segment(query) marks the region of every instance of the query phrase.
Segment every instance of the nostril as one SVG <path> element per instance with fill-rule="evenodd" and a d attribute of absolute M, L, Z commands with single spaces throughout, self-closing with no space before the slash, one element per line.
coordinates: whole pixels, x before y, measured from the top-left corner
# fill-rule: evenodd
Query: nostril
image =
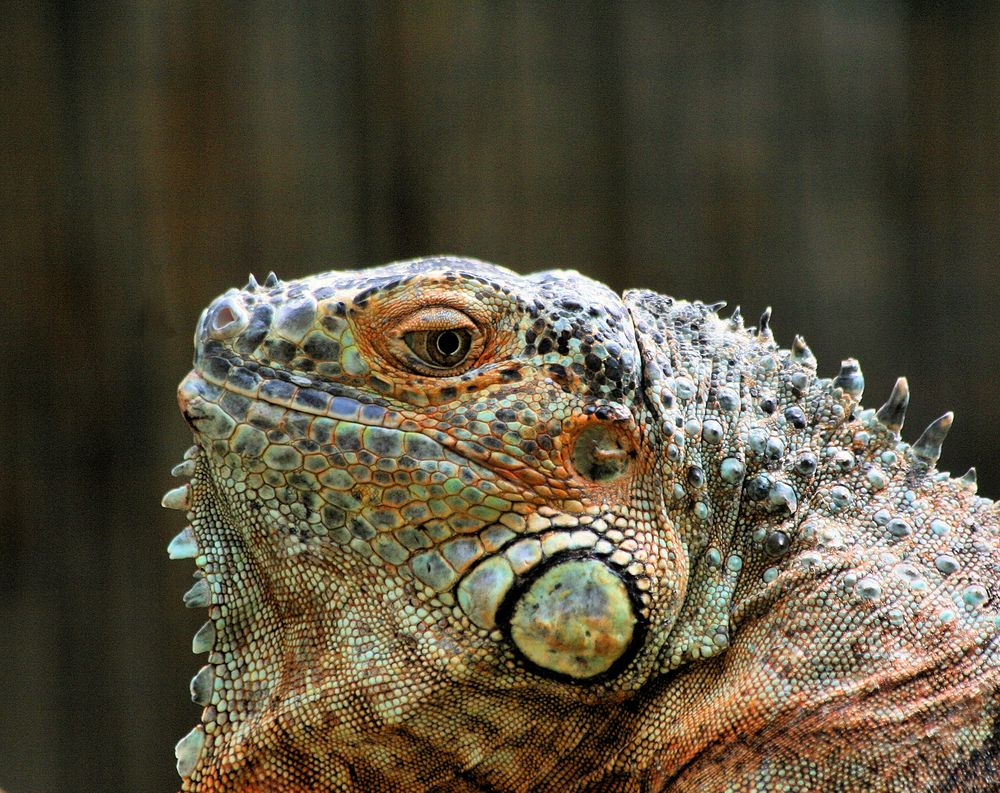
<path fill-rule="evenodd" d="M 236 317 L 230 306 L 222 306 L 213 319 L 214 328 L 218 330 L 223 328 L 236 321 Z"/>
<path fill-rule="evenodd" d="M 230 338 L 238 334 L 246 327 L 248 319 L 244 309 L 231 301 L 227 299 L 220 302 L 213 310 L 209 319 L 209 332 L 212 337 L 218 339 Z"/>

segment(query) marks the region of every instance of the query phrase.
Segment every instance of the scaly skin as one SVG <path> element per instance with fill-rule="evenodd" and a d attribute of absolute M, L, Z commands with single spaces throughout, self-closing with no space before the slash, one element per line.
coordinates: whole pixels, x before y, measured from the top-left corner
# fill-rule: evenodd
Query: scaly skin
<path fill-rule="evenodd" d="M 166 495 L 165 505 L 186 510 L 191 525 L 171 543 L 171 556 L 196 558 L 198 580 L 184 600 L 210 613 L 193 646 L 209 660 L 192 682 L 192 697 L 204 707 L 201 724 L 177 745 L 184 791 L 464 791 L 985 790 L 997 788 L 998 510 L 976 494 L 974 472 L 955 480 L 933 469 L 951 418 L 948 413 L 911 446 L 898 439 L 908 394 L 902 380 L 879 413 L 858 406 L 863 380 L 852 360 L 833 381 L 816 377 L 815 360 L 800 338 L 789 352 L 775 346 L 765 317 L 753 332 L 708 306 L 635 290 L 622 297 L 574 272 L 520 276 L 488 264 L 457 258 L 433 258 L 282 283 L 275 278 L 224 294 L 207 309 L 198 325 L 194 368 L 180 386 L 179 401 L 197 442 L 175 472 L 192 480 Z"/>

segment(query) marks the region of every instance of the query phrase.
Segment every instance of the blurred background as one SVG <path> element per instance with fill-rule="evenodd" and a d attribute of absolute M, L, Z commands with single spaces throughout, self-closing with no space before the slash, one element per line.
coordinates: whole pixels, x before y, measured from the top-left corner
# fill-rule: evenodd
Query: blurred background
<path fill-rule="evenodd" d="M 190 637 L 205 617 L 180 605 L 194 565 L 167 561 L 165 547 L 184 521 L 158 504 L 191 437 L 176 408 L 174 388 L 189 366 L 191 335 L 200 309 L 217 293 L 273 269 L 284 278 L 438 252 L 470 254 L 525 271 L 570 266 L 620 288 L 643 285 L 680 297 L 739 302 L 750 319 L 772 304 L 778 341 L 803 333 L 829 376 L 849 354 L 865 366 L 868 406 L 880 405 L 898 374 L 908 375 L 913 395 L 905 436 L 910 440 L 947 408 L 958 412 L 941 464 L 957 473 L 978 465 L 983 495 L 1000 496 L 997 303 L 1000 269 L 1000 4 L 953 2 L 572 3 L 146 2 L 3 2 L 0 6 L 0 352 L 0 786 L 12 793 L 51 791 L 167 791 L 177 788 L 172 745 L 199 719 L 186 687 L 201 661 L 190 654 Z"/>

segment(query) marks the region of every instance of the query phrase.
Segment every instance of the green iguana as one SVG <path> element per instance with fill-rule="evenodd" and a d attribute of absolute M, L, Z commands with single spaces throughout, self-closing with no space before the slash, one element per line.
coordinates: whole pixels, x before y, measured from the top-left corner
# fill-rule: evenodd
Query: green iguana
<path fill-rule="evenodd" d="M 174 473 L 191 481 L 166 494 L 163 505 L 186 511 L 190 524 L 169 546 L 171 558 L 194 558 L 198 569 L 184 603 L 209 610 L 192 646 L 209 658 L 190 686 L 202 720 L 175 748 L 184 791 L 901 791 L 998 789 L 998 586 L 1000 513 L 993 502 L 976 496 L 975 470 L 956 480 L 934 469 L 952 414 L 939 418 L 911 445 L 899 439 L 909 392 L 901 378 L 881 410 L 861 409 L 862 372 L 850 359 L 833 380 L 817 376 L 815 359 L 800 336 L 787 351 L 774 344 L 767 311 L 754 329 L 710 306 L 639 290 L 622 295 L 571 271 L 522 276 L 472 259 L 437 257 L 283 282 L 274 276 L 225 293 L 205 310 L 196 330 L 194 368 L 179 387 L 179 403 L 196 441 Z"/>

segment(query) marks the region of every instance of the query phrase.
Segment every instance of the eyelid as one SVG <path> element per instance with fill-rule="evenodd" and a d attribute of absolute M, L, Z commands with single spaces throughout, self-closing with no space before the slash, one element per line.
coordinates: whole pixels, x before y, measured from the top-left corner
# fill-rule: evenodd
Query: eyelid
<path fill-rule="evenodd" d="M 407 333 L 432 330 L 464 328 L 474 332 L 478 331 L 478 326 L 465 314 L 455 309 L 444 306 L 424 308 L 408 316 L 395 326 L 394 334 L 401 337 Z"/>

